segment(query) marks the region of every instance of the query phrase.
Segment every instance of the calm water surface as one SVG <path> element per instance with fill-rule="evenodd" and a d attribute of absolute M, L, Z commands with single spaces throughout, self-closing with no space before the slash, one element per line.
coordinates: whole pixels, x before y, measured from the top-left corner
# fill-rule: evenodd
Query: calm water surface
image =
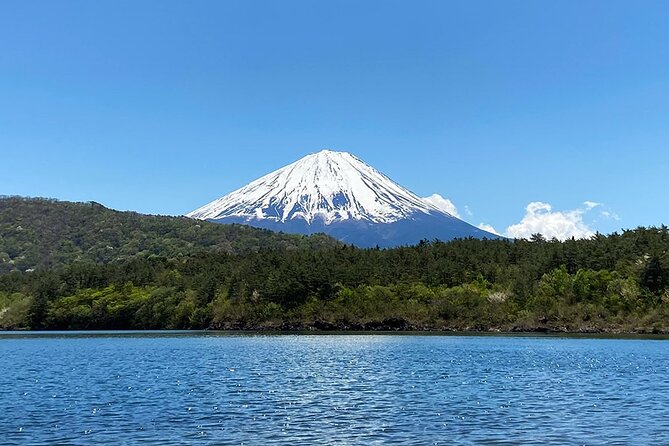
<path fill-rule="evenodd" d="M 0 334 L 0 443 L 5 444 L 175 444 L 446 444 L 669 444 L 669 341 L 633 339 L 587 339 L 550 337 L 363 335 L 239 335 L 206 333 L 98 334 L 24 335 Z"/>

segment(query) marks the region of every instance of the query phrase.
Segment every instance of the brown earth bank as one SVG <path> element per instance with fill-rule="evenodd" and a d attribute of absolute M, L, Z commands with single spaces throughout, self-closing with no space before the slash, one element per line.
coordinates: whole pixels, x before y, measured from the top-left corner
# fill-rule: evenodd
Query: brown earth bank
<path fill-rule="evenodd" d="M 239 321 L 214 324 L 207 329 L 211 330 L 234 331 L 262 331 L 299 332 L 340 332 L 344 331 L 359 332 L 436 332 L 459 333 L 499 333 L 520 334 L 524 333 L 585 334 L 646 334 L 669 335 L 669 328 L 651 327 L 594 326 L 569 327 L 564 325 L 555 325 L 547 324 L 524 326 L 515 325 L 501 326 L 436 325 L 414 324 L 404 319 L 398 318 L 393 318 L 380 321 L 373 321 L 365 323 L 352 323 L 344 321 L 333 322 L 325 321 L 315 321 L 311 323 L 295 322 L 282 322 L 257 324 Z"/>

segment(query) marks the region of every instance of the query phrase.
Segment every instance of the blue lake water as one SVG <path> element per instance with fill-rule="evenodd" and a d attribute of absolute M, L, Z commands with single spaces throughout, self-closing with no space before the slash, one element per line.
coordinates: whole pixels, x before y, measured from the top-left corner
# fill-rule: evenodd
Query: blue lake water
<path fill-rule="evenodd" d="M 0 443 L 5 444 L 154 444 L 158 445 L 205 444 L 446 444 L 669 444 L 669 341 L 641 339 L 604 339 L 549 337 L 361 335 L 244 335 L 208 333 L 126 333 L 74 334 L 0 334 Z"/>

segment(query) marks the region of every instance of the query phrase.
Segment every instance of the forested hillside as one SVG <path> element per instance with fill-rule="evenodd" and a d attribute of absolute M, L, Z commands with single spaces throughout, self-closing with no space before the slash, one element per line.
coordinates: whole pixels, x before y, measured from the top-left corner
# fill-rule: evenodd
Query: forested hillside
<path fill-rule="evenodd" d="M 52 200 L 15 197 L 0 197 L 0 273 L 38 269 L 50 269 L 77 262 L 108 263 L 153 255 L 172 258 L 203 251 L 213 251 L 229 253 L 246 253 L 271 248 L 288 250 L 301 248 L 312 249 L 337 245 L 334 240 L 322 235 L 309 237 L 276 233 L 240 225 L 221 225 L 193 220 L 183 217 L 152 216 L 131 212 L 122 212 L 111 210 L 97 203 L 77 203 Z"/>
<path fill-rule="evenodd" d="M 204 252 L 186 256 L 139 258 L 107 264 L 76 263 L 58 271 L 17 272 L 0 276 L 0 326 L 7 328 L 60 329 L 180 328 L 299 329 L 408 329 L 614 331 L 669 332 L 669 232 L 667 228 L 642 228 L 608 236 L 599 235 L 587 240 L 549 241 L 537 236 L 530 240 L 458 240 L 447 243 L 424 242 L 416 246 L 384 250 L 338 246 L 321 249 L 266 249 L 238 254 Z"/>

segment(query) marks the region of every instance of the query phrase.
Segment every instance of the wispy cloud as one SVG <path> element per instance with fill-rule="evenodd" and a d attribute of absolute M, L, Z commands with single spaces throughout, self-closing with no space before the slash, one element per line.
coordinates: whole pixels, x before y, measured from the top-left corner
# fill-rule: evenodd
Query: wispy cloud
<path fill-rule="evenodd" d="M 596 202 L 592 201 L 586 201 L 583 203 L 586 209 L 586 210 L 590 210 L 596 207 L 601 206 L 601 203 Z"/>
<path fill-rule="evenodd" d="M 620 221 L 621 219 L 618 214 L 608 210 L 604 210 L 601 212 L 601 216 L 605 219 L 609 220 Z"/>

